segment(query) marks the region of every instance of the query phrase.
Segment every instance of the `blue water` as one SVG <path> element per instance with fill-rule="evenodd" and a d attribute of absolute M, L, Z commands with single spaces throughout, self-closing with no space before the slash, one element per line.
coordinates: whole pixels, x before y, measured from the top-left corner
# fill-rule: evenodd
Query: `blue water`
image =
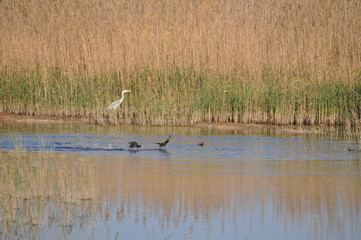
<path fill-rule="evenodd" d="M 145 156 L 151 158 L 165 157 L 184 158 L 200 158 L 209 160 L 226 159 L 241 159 L 244 161 L 253 160 L 279 160 L 296 159 L 309 160 L 316 159 L 320 160 L 343 159 L 358 159 L 358 151 L 349 152 L 347 148 L 358 149 L 358 143 L 350 141 L 349 139 L 342 139 L 329 136 L 314 137 L 310 140 L 307 135 L 269 136 L 262 136 L 245 134 L 233 134 L 229 131 L 224 133 L 227 135 L 212 134 L 210 131 L 207 135 L 194 135 L 178 133 L 179 129 L 173 134 L 171 131 L 167 134 L 151 134 L 131 133 L 126 129 L 120 129 L 108 134 L 76 133 L 65 133 L 39 134 L 35 132 L 21 133 L 12 132 L 11 135 L 4 131 L 0 133 L 0 148 L 6 150 L 11 150 L 20 146 L 23 150 L 40 151 L 70 152 L 82 154 L 111 155 L 127 155 L 136 153 L 139 156 Z M 156 142 L 162 142 L 170 135 L 172 135 L 170 142 L 165 148 L 160 150 Z M 130 149 L 127 143 L 131 141 L 136 141 L 143 146 L 138 149 Z M 197 145 L 201 142 L 205 142 L 204 147 Z"/>
<path fill-rule="evenodd" d="M 219 131 L 210 129 L 179 127 L 142 127 L 45 124 L 2 124 L 0 128 L 0 150 L 7 152 L 17 148 L 28 151 L 47 151 L 64 156 L 69 160 L 90 159 L 95 162 L 99 188 L 99 196 L 93 207 L 85 208 L 78 206 L 81 213 L 75 212 L 69 213 L 69 223 L 72 227 L 71 231 L 65 231 L 63 225 L 56 223 L 49 224 L 45 223 L 38 236 L 43 239 L 155 239 L 227 239 L 358 239 L 361 234 L 361 152 L 347 149 L 359 150 L 358 136 L 335 132 L 321 133 L 291 133 L 275 128 L 253 129 L 238 131 Z M 169 135 L 173 136 L 165 149 L 159 149 L 155 143 L 164 141 Z M 137 150 L 129 149 L 127 142 L 136 141 L 143 146 Z M 198 146 L 199 142 L 204 142 L 204 146 Z"/>

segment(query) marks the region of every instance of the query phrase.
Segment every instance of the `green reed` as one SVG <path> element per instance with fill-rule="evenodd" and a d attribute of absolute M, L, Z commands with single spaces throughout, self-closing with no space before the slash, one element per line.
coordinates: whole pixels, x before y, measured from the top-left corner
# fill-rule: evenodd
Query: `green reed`
<path fill-rule="evenodd" d="M 225 74 L 207 71 L 197 71 L 191 68 L 170 67 L 162 69 L 138 69 L 128 73 L 118 73 L 88 76 L 84 74 L 72 74 L 62 72 L 58 69 L 49 69 L 45 71 L 4 71 L 0 73 L 0 110 L 8 112 L 37 115 L 72 116 L 82 117 L 90 122 L 115 124 L 122 123 L 158 125 L 187 125 L 202 122 L 224 122 L 312 125 L 331 125 L 354 126 L 360 123 L 361 81 L 360 76 L 347 83 L 338 79 L 319 79 L 306 75 L 287 76 L 266 70 L 259 76 L 236 72 Z M 114 111 L 104 111 L 105 107 L 113 101 L 120 98 L 120 92 L 124 89 L 129 89 L 133 91 L 127 96 L 120 108 Z"/>

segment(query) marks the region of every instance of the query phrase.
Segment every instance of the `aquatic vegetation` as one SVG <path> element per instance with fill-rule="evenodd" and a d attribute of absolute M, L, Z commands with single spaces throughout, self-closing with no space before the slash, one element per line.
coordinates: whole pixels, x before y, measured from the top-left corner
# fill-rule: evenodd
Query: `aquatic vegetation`
<path fill-rule="evenodd" d="M 96 190 L 96 186 L 94 176 L 94 163 L 85 159 L 80 159 L 76 162 L 69 162 L 63 155 L 43 151 L 35 152 L 30 152 L 18 148 L 9 152 L 0 152 L 0 219 L 1 223 L 0 232 L 1 239 L 26 238 L 40 238 L 39 234 L 44 234 L 44 227 L 52 225 L 59 226 L 51 236 L 66 234 L 68 228 L 71 228 L 74 223 L 68 215 L 71 214 L 86 215 L 95 206 Z M 80 221 L 88 221 L 92 219 L 84 219 Z"/>

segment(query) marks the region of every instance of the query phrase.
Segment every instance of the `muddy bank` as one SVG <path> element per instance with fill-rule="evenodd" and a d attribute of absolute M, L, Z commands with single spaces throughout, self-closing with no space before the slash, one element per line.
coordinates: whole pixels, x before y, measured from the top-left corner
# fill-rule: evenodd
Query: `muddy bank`
<path fill-rule="evenodd" d="M 39 116 L 21 115 L 17 115 L 9 113 L 4 112 L 0 112 L 0 123 L 4 122 L 7 123 L 13 122 L 18 123 L 61 123 L 68 122 L 79 123 L 83 122 L 81 118 L 60 117 L 48 116 Z"/>
<path fill-rule="evenodd" d="M 272 128 L 276 128 L 279 130 L 292 133 L 317 133 L 334 131 L 336 129 L 331 127 L 319 126 L 280 126 L 261 124 L 253 124 L 231 123 L 200 123 L 194 125 L 194 127 L 205 128 L 228 131 L 239 131 L 253 129 Z M 17 123 L 45 123 L 43 124 L 52 123 L 72 123 L 95 124 L 89 118 L 85 119 L 78 117 L 66 117 L 44 116 L 18 115 L 4 112 L 0 112 L 0 123 L 8 123 L 12 122 Z"/>
<path fill-rule="evenodd" d="M 278 130 L 287 132 L 292 133 L 318 133 L 334 131 L 337 129 L 329 127 L 321 126 L 296 126 L 286 125 L 282 126 L 278 125 L 256 124 L 252 124 L 232 123 L 203 123 L 199 124 L 195 124 L 196 127 L 209 128 L 217 130 L 234 131 L 239 131 L 252 129 L 277 128 Z"/>

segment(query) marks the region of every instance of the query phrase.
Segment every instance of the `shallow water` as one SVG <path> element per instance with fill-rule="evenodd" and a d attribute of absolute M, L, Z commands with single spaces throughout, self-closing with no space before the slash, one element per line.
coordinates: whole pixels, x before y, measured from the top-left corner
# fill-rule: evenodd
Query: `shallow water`
<path fill-rule="evenodd" d="M 0 130 L 0 149 L 5 152 L 20 147 L 29 151 L 49 151 L 70 161 L 84 158 L 95 162 L 97 197 L 85 206 L 80 206 L 70 213 L 65 225 L 50 220 L 52 216 L 44 216 L 50 221 L 36 230 L 38 238 L 97 239 L 358 239 L 361 234 L 361 180 L 360 151 L 347 151 L 347 148 L 358 149 L 357 138 L 334 132 L 311 134 L 292 133 L 273 128 L 263 128 L 238 131 L 217 131 L 212 129 L 177 127 L 131 127 L 64 124 L 2 124 Z M 168 135 L 173 135 L 165 150 L 159 150 L 155 142 L 164 141 Z M 144 146 L 138 150 L 130 150 L 127 146 L 128 141 L 136 141 Z M 205 147 L 196 145 L 204 141 Z"/>

